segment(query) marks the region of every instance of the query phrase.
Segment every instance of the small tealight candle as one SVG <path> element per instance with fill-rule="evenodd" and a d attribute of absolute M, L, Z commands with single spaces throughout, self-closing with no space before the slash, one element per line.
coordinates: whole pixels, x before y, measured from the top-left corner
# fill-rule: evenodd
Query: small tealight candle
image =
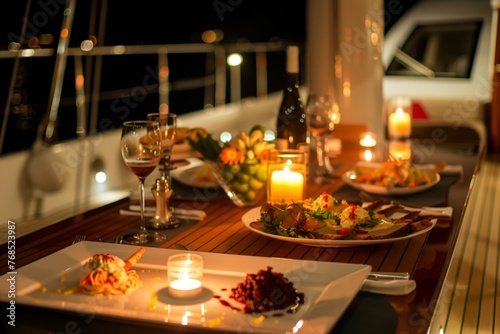
<path fill-rule="evenodd" d="M 374 135 L 370 132 L 364 132 L 361 136 L 361 138 L 359 142 L 361 146 L 366 147 L 372 147 L 376 146 L 377 142 Z"/>
<path fill-rule="evenodd" d="M 203 272 L 203 260 L 201 256 L 196 254 L 187 253 L 185 254 L 178 254 L 170 256 L 167 261 L 168 271 L 168 283 L 169 281 L 168 291 L 172 297 L 180 299 L 189 299 L 198 296 L 203 290 L 202 282 Z"/>

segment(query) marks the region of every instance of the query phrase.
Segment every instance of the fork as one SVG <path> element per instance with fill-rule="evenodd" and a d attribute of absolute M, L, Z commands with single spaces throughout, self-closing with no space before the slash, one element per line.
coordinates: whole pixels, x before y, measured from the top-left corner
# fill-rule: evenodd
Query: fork
<path fill-rule="evenodd" d="M 76 235 L 72 243 L 73 244 L 83 241 L 86 239 L 86 235 Z"/>

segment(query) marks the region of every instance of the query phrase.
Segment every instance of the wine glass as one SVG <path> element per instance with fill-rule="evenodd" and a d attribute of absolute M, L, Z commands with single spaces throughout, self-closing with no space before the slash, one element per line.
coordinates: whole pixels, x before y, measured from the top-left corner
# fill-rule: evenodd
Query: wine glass
<path fill-rule="evenodd" d="M 315 180 L 317 183 L 321 183 L 327 176 L 332 175 L 335 171 L 331 164 L 331 163 L 326 154 L 325 147 L 325 135 L 333 132 L 335 124 L 338 124 L 340 120 L 340 114 L 330 95 L 322 95 L 310 94 L 306 107 L 306 114 L 307 116 L 309 129 L 316 141 L 316 148 L 317 164 Z"/>
<path fill-rule="evenodd" d="M 150 113 L 146 115 L 148 119 L 159 123 L 160 127 L 162 150 L 159 170 L 161 173 L 161 178 L 156 180 L 156 185 L 152 189 L 156 202 L 156 213 L 154 217 L 147 222 L 149 226 L 157 229 L 176 228 L 180 226 L 180 222 L 174 215 L 169 205 L 169 201 L 173 191 L 171 185 L 170 171 L 176 168 L 171 162 L 171 157 L 172 151 L 175 141 L 177 122 L 177 114 L 166 112 L 162 110 L 158 113 Z"/>
<path fill-rule="evenodd" d="M 141 224 L 138 232 L 126 235 L 122 238 L 124 243 L 135 244 L 144 244 L 166 240 L 166 237 L 162 234 L 146 231 L 144 212 L 145 206 L 145 195 L 144 186 L 145 180 L 155 169 L 160 161 L 162 151 L 161 146 L 160 126 L 158 122 L 146 120 L 128 121 L 123 123 L 121 138 L 121 153 L 123 160 L 127 166 L 139 179 L 140 193 L 140 210 Z"/>
<path fill-rule="evenodd" d="M 159 112 L 161 113 L 147 113 L 147 119 L 153 121 L 158 122 L 160 127 L 161 139 L 162 152 L 159 166 L 160 166 L 159 170 L 163 173 L 161 174 L 170 181 L 170 175 L 169 171 L 174 168 L 170 161 L 171 156 L 173 147 L 175 142 L 176 131 L 177 125 L 177 114 L 172 113 Z"/>

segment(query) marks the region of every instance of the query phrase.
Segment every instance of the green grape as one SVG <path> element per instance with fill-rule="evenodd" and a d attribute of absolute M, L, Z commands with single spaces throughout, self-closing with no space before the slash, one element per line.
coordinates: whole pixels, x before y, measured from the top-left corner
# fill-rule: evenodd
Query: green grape
<path fill-rule="evenodd" d="M 249 181 L 249 185 L 250 189 L 257 190 L 261 189 L 264 185 L 264 182 L 261 181 L 256 178 L 251 178 Z"/>
<path fill-rule="evenodd" d="M 249 174 L 246 174 L 241 172 L 236 175 L 236 180 L 241 183 L 248 183 L 250 181 L 251 177 Z"/>
<path fill-rule="evenodd" d="M 239 173 L 241 168 L 240 165 L 236 164 L 229 167 L 231 173 L 235 174 Z"/>
<path fill-rule="evenodd" d="M 267 175 L 268 171 L 267 168 L 268 167 L 264 164 L 258 166 L 257 171 L 255 175 L 256 178 L 260 181 L 264 182 L 266 181 L 268 176 Z"/>
<path fill-rule="evenodd" d="M 256 192 L 254 190 L 251 190 L 247 191 L 244 195 L 245 199 L 250 202 L 254 201 L 256 197 Z"/>
<path fill-rule="evenodd" d="M 249 185 L 246 183 L 242 183 L 235 181 L 233 181 L 231 185 L 232 185 L 233 189 L 237 192 L 243 194 L 247 192 L 249 188 Z"/>

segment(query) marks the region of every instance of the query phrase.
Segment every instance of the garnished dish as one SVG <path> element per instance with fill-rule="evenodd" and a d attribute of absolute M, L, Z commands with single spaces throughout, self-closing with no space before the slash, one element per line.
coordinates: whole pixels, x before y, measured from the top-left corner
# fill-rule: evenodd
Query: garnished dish
<path fill-rule="evenodd" d="M 293 283 L 288 280 L 282 273 L 277 273 L 272 271 L 272 267 L 268 266 L 266 270 L 261 270 L 255 274 L 247 274 L 245 281 L 239 283 L 236 287 L 231 289 L 231 293 L 230 297 L 240 303 L 244 304 L 243 313 L 260 313 L 277 310 L 290 309 L 286 312 L 294 313 L 300 305 L 304 304 L 304 293 L 298 293 L 294 287 Z M 279 299 L 275 297 L 279 295 Z"/>
<path fill-rule="evenodd" d="M 136 264 L 145 252 L 145 248 L 141 248 L 125 261 L 116 256 L 107 254 L 95 254 L 85 265 L 82 270 L 83 279 L 81 280 L 77 291 L 91 295 L 120 295 L 129 294 L 138 289 L 143 284 L 135 270 L 130 270 L 131 267 Z"/>
<path fill-rule="evenodd" d="M 142 284 L 135 292 L 123 295 L 92 295 L 76 292 L 81 279 L 81 268 L 98 254 L 111 254 L 123 260 L 139 250 L 140 246 L 84 241 L 77 243 L 17 269 L 15 305 L 25 305 L 41 309 L 50 309 L 58 313 L 54 315 L 54 324 L 40 327 L 47 331 L 51 328 L 62 328 L 71 321 L 84 320 L 87 315 L 95 316 L 92 326 L 81 330 L 87 332 L 94 328 L 98 331 L 102 323 L 107 328 L 112 325 L 122 328 L 133 322 L 143 323 L 146 330 L 161 330 L 167 333 L 180 331 L 191 332 L 211 331 L 215 333 L 232 332 L 241 328 L 256 334 L 294 332 L 298 323 L 302 325 L 299 333 L 329 333 L 359 291 L 371 269 L 369 265 L 325 262 L 318 266 L 316 261 L 211 253 L 202 253 L 204 262 L 203 290 L 198 299 L 190 299 L 187 304 L 183 299 L 172 298 L 168 291 L 168 268 L 166 258 L 184 251 L 146 246 L 146 251 L 139 261 L 132 267 L 139 273 Z M 274 300 L 283 295 L 270 293 L 273 287 L 287 292 L 287 303 L 270 304 Z M 248 313 L 243 312 L 246 303 L 240 303 L 230 296 L 234 294 L 240 300 L 254 300 L 254 304 L 247 309 L 271 310 Z M 9 284 L 1 284 L 0 289 L 0 302 L 9 303 Z M 1 279 L 10 278 L 11 274 L 4 274 Z M 305 297 L 302 304 L 299 303 L 302 293 Z M 252 287 L 244 284 L 252 282 Z M 293 286 L 299 291 L 294 293 Z"/>
<path fill-rule="evenodd" d="M 421 168 L 407 160 L 396 160 L 380 163 L 371 163 L 367 165 L 359 164 L 354 170 L 346 172 L 343 176 L 344 181 L 352 187 L 372 193 L 377 194 L 410 194 L 419 192 L 427 189 L 437 184 L 440 180 L 440 175 L 434 170 Z"/>
<path fill-rule="evenodd" d="M 285 205 L 268 203 L 247 213 L 242 219 L 243 223 L 253 231 L 279 239 L 311 245 L 334 246 L 344 246 L 388 242 L 411 237 L 427 232 L 434 226 L 437 220 L 432 212 L 426 213 L 421 210 L 410 209 L 397 205 L 386 205 L 381 201 L 376 201 L 362 206 L 338 199 L 325 192 L 317 198 Z"/>

